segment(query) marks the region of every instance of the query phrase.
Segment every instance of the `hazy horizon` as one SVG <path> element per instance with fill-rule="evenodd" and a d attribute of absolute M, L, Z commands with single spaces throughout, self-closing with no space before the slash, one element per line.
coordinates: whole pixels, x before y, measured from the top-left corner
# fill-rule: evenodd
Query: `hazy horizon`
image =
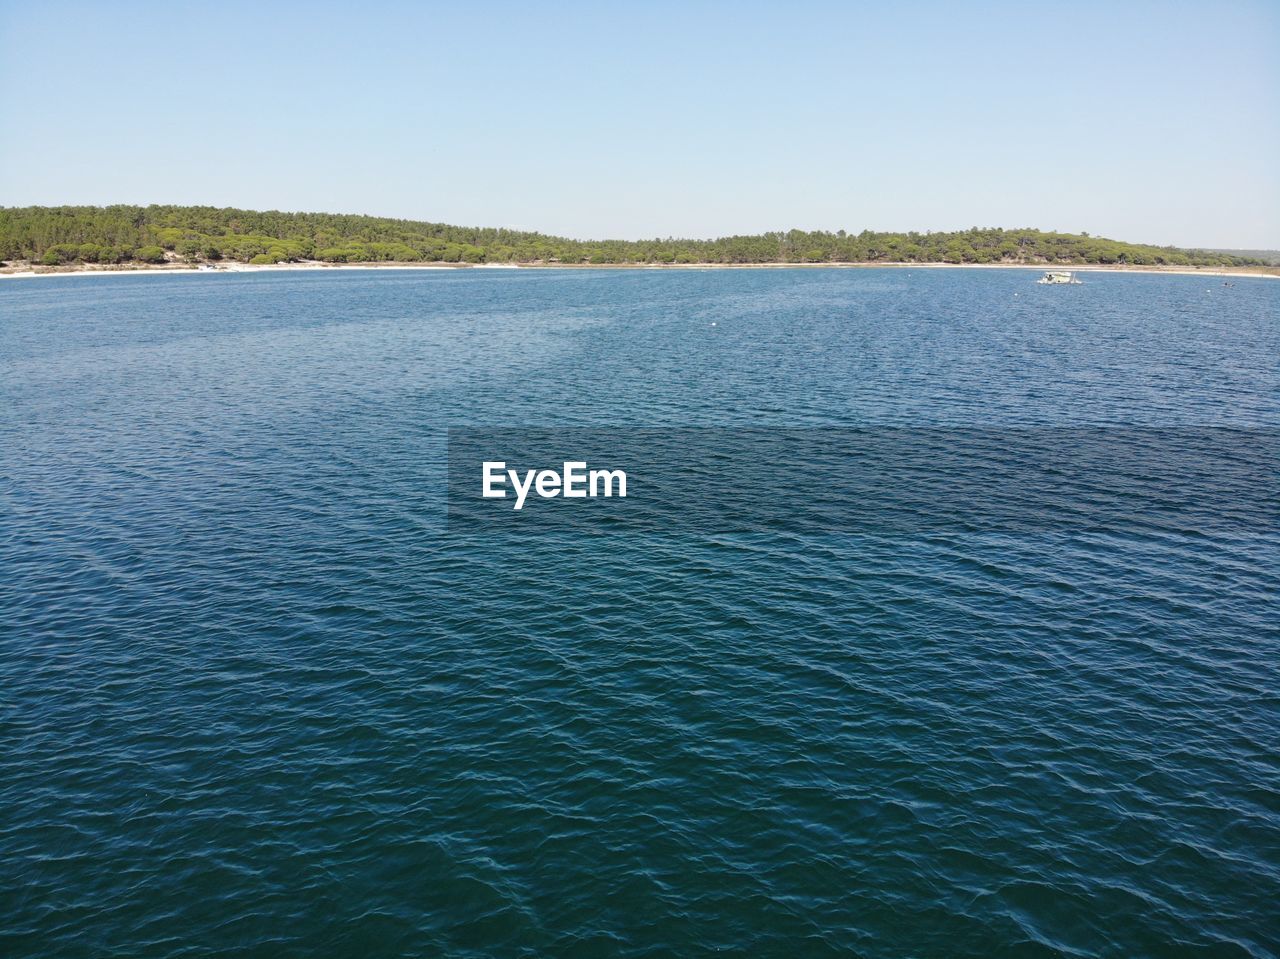
<path fill-rule="evenodd" d="M 254 19 L 245 3 L 202 9 L 140 4 L 126 9 L 71 3 L 41 8 L 0 0 L 0 79 L 9 94 L 0 106 L 6 132 L 0 154 L 0 206 L 153 203 L 361 214 L 538 232 L 578 239 L 711 238 L 792 229 L 945 232 L 977 226 L 1083 232 L 1129 242 L 1202 248 L 1279 249 L 1280 238 L 1280 9 L 1248 0 L 1206 10 L 1192 4 L 1078 5 L 1069 16 L 1041 16 L 998 3 L 962 8 L 922 2 L 888 9 L 816 2 L 782 8 L 727 3 L 657 4 L 640 13 L 575 4 L 546 10 L 499 3 L 480 15 L 444 6 L 387 3 L 355 13 L 337 4 L 296 5 L 294 16 Z"/>

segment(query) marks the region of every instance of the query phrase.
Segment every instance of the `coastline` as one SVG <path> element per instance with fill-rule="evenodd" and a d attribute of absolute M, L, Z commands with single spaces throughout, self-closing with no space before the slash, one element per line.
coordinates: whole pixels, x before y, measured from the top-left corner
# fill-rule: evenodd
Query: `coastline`
<path fill-rule="evenodd" d="M 267 272 L 318 271 L 437 270 L 504 270 L 517 269 L 540 270 L 719 270 L 752 269 L 939 269 L 966 270 L 1014 269 L 1040 271 L 1059 269 L 1082 273 L 1146 273 L 1195 276 L 1280 278 L 1280 267 L 1256 266 L 1228 267 L 1210 267 L 1049 264 L 975 263 L 849 262 L 796 263 L 786 262 L 754 263 L 700 263 L 678 264 L 638 263 L 616 264 L 505 263 L 484 264 L 401 262 L 342 263 L 304 262 L 267 264 L 227 263 L 210 269 L 194 266 L 161 264 L 124 267 L 76 267 L 0 268 L 0 279 L 25 279 L 66 276 L 186 275 L 218 275 Z"/>

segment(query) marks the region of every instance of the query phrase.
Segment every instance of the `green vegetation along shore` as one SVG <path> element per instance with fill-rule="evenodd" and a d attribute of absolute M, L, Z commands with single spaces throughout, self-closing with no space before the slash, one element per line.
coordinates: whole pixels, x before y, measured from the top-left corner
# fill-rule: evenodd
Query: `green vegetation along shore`
<path fill-rule="evenodd" d="M 148 205 L 101 207 L 84 206 L 0 208 L 0 262 L 45 267 L 97 264 L 170 264 L 233 261 L 254 264 L 318 261 L 330 263 L 427 262 L 457 263 L 626 264 L 907 263 L 994 264 L 1091 264 L 1141 266 L 1235 267 L 1260 265 L 1261 259 L 1229 253 L 1132 244 L 1081 234 L 1063 234 L 1030 229 L 977 228 L 944 233 L 808 232 L 797 230 L 705 240 L 580 241 L 528 232 L 341 214 L 264 212 L 226 208 Z"/>

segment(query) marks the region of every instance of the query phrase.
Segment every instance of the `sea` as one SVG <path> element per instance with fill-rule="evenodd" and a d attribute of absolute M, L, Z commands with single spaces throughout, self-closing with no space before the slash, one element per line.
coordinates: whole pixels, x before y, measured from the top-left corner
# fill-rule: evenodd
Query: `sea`
<path fill-rule="evenodd" d="M 0 955 L 6 957 L 433 956 L 1269 957 L 1280 953 L 1280 282 L 1263 278 L 1085 272 L 1080 286 L 1039 286 L 1030 270 L 901 269 L 395 270 L 50 277 L 0 282 Z M 610 522 L 646 491 L 640 473 L 627 499 L 585 501 L 574 523 L 536 521 L 579 504 L 540 499 L 497 520 L 460 521 L 449 478 L 459 439 L 522 435 L 568 447 L 590 434 L 594 452 L 644 436 L 746 482 L 754 499 L 719 481 L 710 514 L 694 489 L 652 522 Z M 801 482 L 824 452 L 925 442 L 936 491 L 913 499 L 909 476 L 859 490 L 870 512 L 816 511 L 779 483 L 761 514 L 760 483 Z M 989 511 L 983 476 L 1016 476 L 1033 459 L 1040 484 L 1036 510 Z M 1088 452 L 1099 471 L 1085 484 L 1071 463 Z M 913 521 L 886 521 L 901 496 Z M 1106 497 L 1140 489 L 1117 513 Z"/>

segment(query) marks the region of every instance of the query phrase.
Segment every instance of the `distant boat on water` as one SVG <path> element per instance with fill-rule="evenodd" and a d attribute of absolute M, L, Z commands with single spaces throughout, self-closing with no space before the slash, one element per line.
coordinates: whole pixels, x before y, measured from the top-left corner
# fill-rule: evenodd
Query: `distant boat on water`
<path fill-rule="evenodd" d="M 1043 275 L 1037 282 L 1043 285 L 1074 284 L 1081 284 L 1081 280 L 1077 278 L 1074 272 L 1066 271 L 1046 271 Z"/>

